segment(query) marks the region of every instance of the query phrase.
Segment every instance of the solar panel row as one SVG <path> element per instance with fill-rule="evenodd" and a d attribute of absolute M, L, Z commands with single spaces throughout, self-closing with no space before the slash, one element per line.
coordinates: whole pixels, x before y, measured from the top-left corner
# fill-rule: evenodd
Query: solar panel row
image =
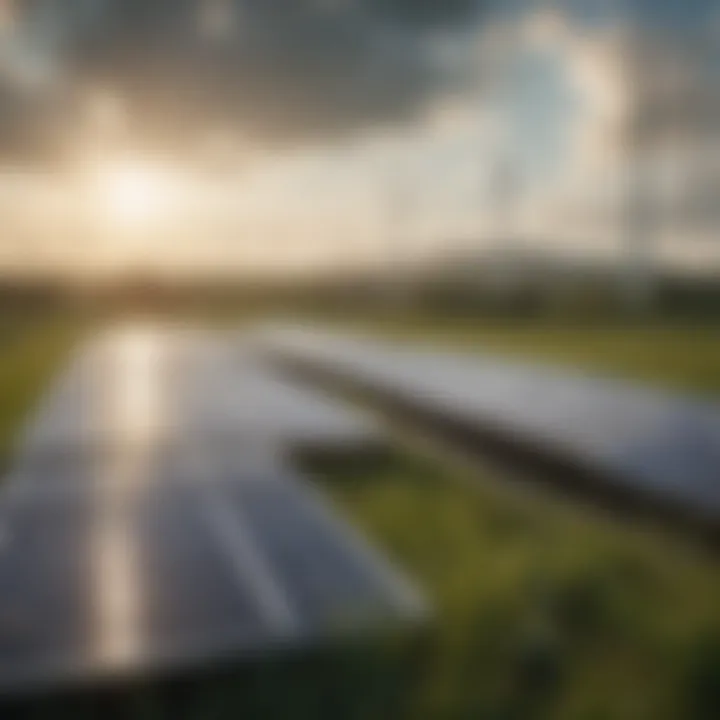
<path fill-rule="evenodd" d="M 662 392 L 613 379 L 592 377 L 578 372 L 494 357 L 432 350 L 297 327 L 266 329 L 260 336 L 261 344 L 277 357 L 298 363 L 389 398 L 409 409 L 451 423 L 478 438 L 488 433 L 512 443 L 516 449 L 530 449 L 540 455 L 566 462 L 601 479 L 607 489 L 619 490 L 674 509 L 716 527 L 720 527 L 720 408 L 711 403 Z"/>
<path fill-rule="evenodd" d="M 427 611 L 419 593 L 341 519 L 288 461 L 289 449 L 306 445 L 375 446 L 381 439 L 362 416 L 263 372 L 248 353 L 210 336 L 147 333 L 114 335 L 88 347 L 48 396 L 19 450 L 18 462 L 0 497 L 0 684 L 6 693 L 127 673 L 169 669 L 211 659 L 273 653 L 422 619 Z"/>

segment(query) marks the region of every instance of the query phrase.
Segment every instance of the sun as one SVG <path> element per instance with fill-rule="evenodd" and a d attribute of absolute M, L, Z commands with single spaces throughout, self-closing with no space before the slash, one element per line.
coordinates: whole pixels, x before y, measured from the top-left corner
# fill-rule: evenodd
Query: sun
<path fill-rule="evenodd" d="M 168 215 L 172 204 L 172 185 L 166 175 L 154 167 L 138 162 L 123 162 L 107 166 L 101 169 L 98 185 L 101 203 L 108 220 L 114 225 L 130 228 L 143 228 L 155 223 Z"/>

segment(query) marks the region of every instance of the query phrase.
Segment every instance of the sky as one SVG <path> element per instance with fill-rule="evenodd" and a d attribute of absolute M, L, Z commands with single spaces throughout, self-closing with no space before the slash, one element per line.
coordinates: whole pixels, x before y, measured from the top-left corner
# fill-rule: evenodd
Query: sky
<path fill-rule="evenodd" d="M 430 262 L 450 256 L 504 251 L 606 257 L 623 253 L 624 214 L 637 168 L 652 180 L 658 255 L 664 262 L 720 270 L 715 190 L 720 184 L 719 12 L 710 0 L 155 0 L 0 0 L 0 271 L 57 273 L 93 277 L 141 269 L 172 274 L 305 272 Z"/>

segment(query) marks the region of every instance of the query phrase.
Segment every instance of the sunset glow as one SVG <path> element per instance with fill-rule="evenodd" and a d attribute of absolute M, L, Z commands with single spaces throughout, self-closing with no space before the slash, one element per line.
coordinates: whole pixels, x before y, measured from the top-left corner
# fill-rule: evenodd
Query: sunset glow
<path fill-rule="evenodd" d="M 126 161 L 100 168 L 97 187 L 100 195 L 100 201 L 109 223 L 123 227 L 141 229 L 145 226 L 159 222 L 169 214 L 172 209 L 174 184 L 169 174 L 143 163 Z"/>

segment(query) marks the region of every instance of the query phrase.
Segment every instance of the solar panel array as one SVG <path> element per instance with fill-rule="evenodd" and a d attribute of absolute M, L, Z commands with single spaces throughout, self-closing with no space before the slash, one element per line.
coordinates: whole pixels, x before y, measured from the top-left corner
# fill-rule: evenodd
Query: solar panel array
<path fill-rule="evenodd" d="M 615 379 L 593 377 L 579 372 L 484 355 L 434 350 L 299 327 L 266 329 L 258 336 L 262 345 L 277 357 L 307 366 L 394 400 L 413 410 L 449 421 L 469 431 L 489 431 L 510 441 L 518 448 L 529 448 L 594 473 L 610 487 L 670 506 L 710 524 L 720 525 L 720 409 L 717 404 L 651 389 Z"/>
<path fill-rule="evenodd" d="M 172 669 L 211 659 L 272 653 L 424 619 L 428 610 L 418 591 L 343 520 L 291 463 L 291 450 L 310 445 L 350 448 L 374 447 L 383 440 L 362 415 L 264 372 L 248 350 L 213 336 L 185 332 L 132 331 L 114 334 L 92 344 L 78 357 L 40 407 L 19 448 L 17 463 L 0 496 L 0 687 L 5 693 L 152 669 Z"/>

